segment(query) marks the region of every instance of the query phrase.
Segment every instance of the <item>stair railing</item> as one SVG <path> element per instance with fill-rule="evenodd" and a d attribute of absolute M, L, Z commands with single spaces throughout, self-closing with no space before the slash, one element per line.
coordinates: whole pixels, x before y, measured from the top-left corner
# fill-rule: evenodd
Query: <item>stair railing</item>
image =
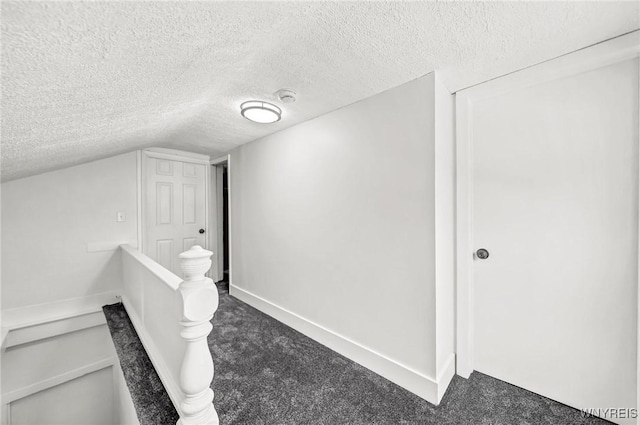
<path fill-rule="evenodd" d="M 123 303 L 134 326 L 180 417 L 176 425 L 219 425 L 219 419 L 213 404 L 214 393 L 211 388 L 214 372 L 214 366 L 207 339 L 212 329 L 211 321 L 219 303 L 217 288 L 211 279 L 204 276 L 211 266 L 212 253 L 196 245 L 179 255 L 180 267 L 184 275 L 183 280 L 131 246 L 122 244 Z"/>
<path fill-rule="evenodd" d="M 218 416 L 213 404 L 214 394 L 210 387 L 214 374 L 214 366 L 207 339 L 212 329 L 211 320 L 218 307 L 219 300 L 217 289 L 211 278 L 204 276 L 211 266 L 212 252 L 205 250 L 199 246 L 193 246 L 191 249 L 180 254 L 180 266 L 185 279 L 179 286 L 178 291 L 181 295 L 183 315 L 181 322 L 183 329 L 180 334 L 186 344 L 185 352 L 180 375 L 180 386 L 184 394 L 184 398 L 181 404 L 181 416 L 177 425 L 206 425 L 219 423 Z"/>

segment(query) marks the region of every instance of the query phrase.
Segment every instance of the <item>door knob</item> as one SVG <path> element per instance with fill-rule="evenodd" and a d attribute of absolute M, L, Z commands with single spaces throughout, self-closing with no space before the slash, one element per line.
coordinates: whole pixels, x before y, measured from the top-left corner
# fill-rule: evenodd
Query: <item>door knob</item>
<path fill-rule="evenodd" d="M 489 256 L 489 252 L 485 249 L 481 248 L 476 251 L 476 255 L 478 258 L 483 260 L 488 258 Z"/>
<path fill-rule="evenodd" d="M 205 229 L 199 229 L 199 233 L 201 234 L 205 233 Z"/>

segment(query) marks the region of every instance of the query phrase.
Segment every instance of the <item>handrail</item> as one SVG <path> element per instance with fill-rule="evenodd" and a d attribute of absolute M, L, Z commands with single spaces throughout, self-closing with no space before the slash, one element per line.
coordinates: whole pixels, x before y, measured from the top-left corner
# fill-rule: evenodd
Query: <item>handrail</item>
<path fill-rule="evenodd" d="M 122 250 L 126 252 L 135 259 L 139 263 L 152 273 L 168 286 L 175 291 L 177 291 L 182 279 L 173 273 L 130 245 L 126 244 L 120 246 Z"/>
<path fill-rule="evenodd" d="M 214 394 L 210 387 L 214 374 L 213 362 L 206 338 L 212 330 L 211 320 L 218 306 L 218 293 L 213 281 L 205 276 L 211 265 L 210 257 L 213 253 L 196 246 L 180 254 L 180 267 L 185 277 L 184 281 L 129 245 L 121 245 L 124 289 L 123 301 L 130 318 L 180 417 L 177 425 L 219 425 L 219 420 L 213 404 Z"/>

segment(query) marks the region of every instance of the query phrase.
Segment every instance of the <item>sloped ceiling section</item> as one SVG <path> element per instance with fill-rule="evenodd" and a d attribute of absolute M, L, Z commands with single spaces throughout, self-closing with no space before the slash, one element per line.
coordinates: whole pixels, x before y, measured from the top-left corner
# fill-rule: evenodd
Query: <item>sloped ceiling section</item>
<path fill-rule="evenodd" d="M 10 180 L 149 146 L 165 146 L 216 156 L 242 144 L 336 109 L 401 84 L 438 69 L 451 92 L 639 28 L 639 2 L 533 2 L 529 3 L 303 2 L 21 2 L 2 1 L 2 179 Z M 281 88 L 291 88 L 299 94 L 297 103 L 284 105 L 283 121 L 272 125 L 253 124 L 239 116 L 239 103 L 252 98 L 278 102 L 274 93 Z"/>

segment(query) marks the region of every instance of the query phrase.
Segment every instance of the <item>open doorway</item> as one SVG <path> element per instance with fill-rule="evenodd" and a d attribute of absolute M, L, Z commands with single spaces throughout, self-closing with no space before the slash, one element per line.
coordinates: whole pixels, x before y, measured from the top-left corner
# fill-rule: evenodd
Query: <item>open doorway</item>
<path fill-rule="evenodd" d="M 212 169 L 212 185 L 214 189 L 212 194 L 215 201 L 212 210 L 214 215 L 213 220 L 216 223 L 215 240 L 211 243 L 214 250 L 214 255 L 212 271 L 215 269 L 211 276 L 214 281 L 220 290 L 228 292 L 230 281 L 230 240 L 229 225 L 230 221 L 229 212 L 230 205 L 229 186 L 229 161 L 227 156 L 211 161 Z"/>
<path fill-rule="evenodd" d="M 222 282 L 228 292 L 230 279 L 229 278 L 229 204 L 228 181 L 228 167 L 226 163 L 223 166 L 222 178 L 223 204 L 222 218 L 223 226 L 223 250 L 222 248 L 223 256 L 223 277 Z"/>

